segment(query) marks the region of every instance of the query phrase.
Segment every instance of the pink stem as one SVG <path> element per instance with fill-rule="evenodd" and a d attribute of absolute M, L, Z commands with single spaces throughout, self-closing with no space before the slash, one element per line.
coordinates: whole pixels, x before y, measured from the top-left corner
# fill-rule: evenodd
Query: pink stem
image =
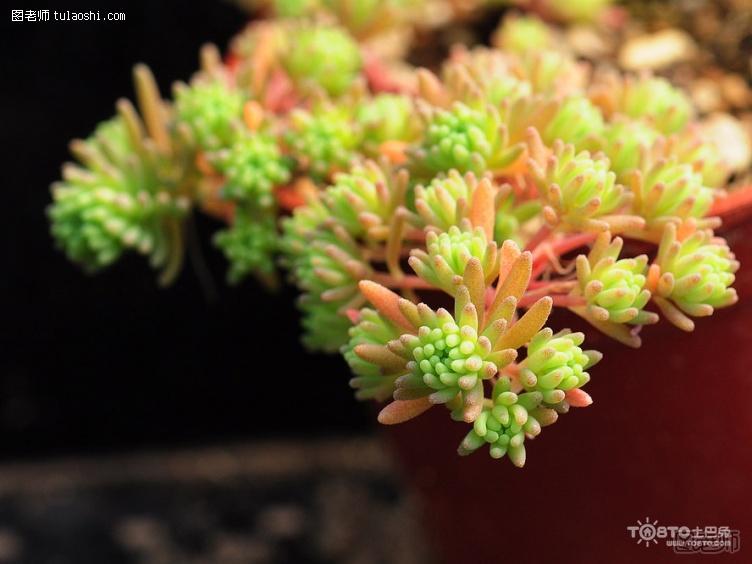
<path fill-rule="evenodd" d="M 535 252 L 540 245 L 551 235 L 551 229 L 547 225 L 543 225 L 527 244 L 524 250 L 529 250 Z"/>
<path fill-rule="evenodd" d="M 568 252 L 590 243 L 598 234 L 589 232 L 579 234 L 570 236 L 548 244 L 548 250 L 556 256 L 560 256 Z M 545 269 L 548 265 L 549 260 L 549 255 L 543 253 L 546 249 L 544 241 L 535 248 L 533 252 L 534 261 L 532 270 L 531 279 L 535 280 Z"/>

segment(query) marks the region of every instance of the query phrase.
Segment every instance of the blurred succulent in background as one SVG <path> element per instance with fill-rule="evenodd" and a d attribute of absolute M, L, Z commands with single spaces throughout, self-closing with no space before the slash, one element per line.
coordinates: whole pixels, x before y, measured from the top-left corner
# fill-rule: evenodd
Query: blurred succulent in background
<path fill-rule="evenodd" d="M 661 133 L 670 134 L 680 132 L 693 117 L 694 111 L 690 100 L 686 95 L 663 78 L 650 76 L 632 77 L 617 77 L 612 75 L 604 86 L 596 89 L 595 101 L 609 116 L 619 114 L 635 119 L 643 119 Z"/>
<path fill-rule="evenodd" d="M 645 219 L 649 228 L 670 221 L 678 221 L 690 218 L 703 218 L 710 208 L 715 196 L 714 190 L 704 186 L 702 176 L 686 164 L 680 164 L 674 159 L 661 159 L 643 171 L 638 170 L 632 177 L 631 186 L 633 195 L 633 211 Z"/>
<path fill-rule="evenodd" d="M 269 218 L 259 218 L 237 209 L 231 226 L 218 232 L 214 238 L 215 243 L 224 253 L 230 265 L 227 276 L 229 281 L 235 284 L 241 281 L 250 274 L 256 275 L 265 280 L 273 279 L 275 272 L 274 256 L 277 250 L 278 236 L 274 221 Z"/>
<path fill-rule="evenodd" d="M 53 202 L 48 210 L 54 238 L 71 260 L 81 263 L 88 270 L 96 270 L 114 262 L 128 249 L 147 256 L 154 267 L 162 269 L 161 281 L 168 284 L 178 272 L 183 253 L 183 220 L 191 208 L 191 182 L 194 171 L 186 154 L 187 136 L 184 129 L 171 131 L 152 75 L 144 66 L 138 66 L 134 75 L 144 122 L 140 118 L 131 104 L 125 100 L 118 101 L 118 116 L 99 125 L 93 136 L 85 141 L 74 141 L 70 148 L 82 165 L 67 164 L 63 170 L 63 180 L 52 186 Z"/>
<path fill-rule="evenodd" d="M 234 138 L 234 127 L 241 118 L 244 99 L 242 94 L 238 91 L 230 88 L 219 80 L 202 80 L 195 81 L 191 86 L 178 84 L 175 89 L 175 108 L 177 119 L 188 127 L 196 144 L 203 150 L 211 150 L 229 146 Z"/>
<path fill-rule="evenodd" d="M 358 76 L 362 66 L 362 59 L 358 45 L 349 34 L 343 30 L 330 26 L 305 25 L 298 28 L 293 28 L 288 31 L 286 43 L 281 55 L 281 64 L 297 86 L 304 90 L 311 87 L 322 88 L 328 95 L 337 96 L 343 94 Z"/>
<path fill-rule="evenodd" d="M 380 57 L 379 38 L 433 24 L 415 21 L 431 12 L 421 0 L 278 0 L 252 3 L 278 17 L 253 22 L 235 40 L 225 61 L 212 46 L 201 51 L 201 71 L 187 84 L 176 85 L 174 103 L 161 99 L 149 71 L 140 65 L 135 72 L 140 117 L 127 101 L 118 102 L 118 116 L 101 124 L 89 139 L 71 144 L 79 165 L 66 165 L 48 211 L 55 240 L 70 258 L 92 271 L 114 263 L 127 249 L 148 256 L 166 284 L 177 276 L 183 255 L 183 226 L 193 213 L 206 213 L 227 224 L 213 238 L 229 262 L 227 279 L 234 284 L 252 276 L 273 288 L 280 265 L 300 291 L 302 341 L 311 350 L 342 354 L 354 375 L 350 382 L 358 398 L 389 402 L 378 415 L 382 424 L 402 423 L 438 405 L 467 430 L 457 452 L 464 456 L 487 444 L 490 455 L 523 466 L 531 440 L 573 408 L 593 403 L 584 388 L 601 353 L 583 348 L 585 334 L 547 326 L 552 307 L 570 309 L 597 330 L 631 347 L 641 345 L 640 328 L 664 317 L 682 329 L 693 330 L 695 321 L 737 301 L 733 276 L 739 266 L 726 242 L 713 231 L 722 223 L 715 214 L 733 209 L 734 198 L 721 199 L 732 168 L 698 122 L 690 98 L 662 77 L 594 73 L 561 44 L 564 34 L 543 21 L 600 21 L 608 12 L 606 0 L 512 2 L 540 14 L 507 16 L 492 38 L 496 48 L 456 46 L 436 72 Z M 488 3 L 446 1 L 446 17 L 464 18 Z"/>
<path fill-rule="evenodd" d="M 491 106 L 481 109 L 474 109 L 457 101 L 449 110 L 434 108 L 426 111 L 425 133 L 422 141 L 412 153 L 414 167 L 419 175 L 424 172 L 429 176 L 455 169 L 462 173 L 471 172 L 479 174 L 487 170 L 501 170 L 510 165 L 520 156 L 523 148 L 519 145 L 510 145 L 507 131 L 497 110 Z"/>
<path fill-rule="evenodd" d="M 337 171 L 346 169 L 357 154 L 356 150 L 361 142 L 361 132 L 352 115 L 351 108 L 326 104 L 311 111 L 296 109 L 291 113 L 289 128 L 285 135 L 285 141 L 294 155 L 300 168 L 309 172 L 315 180 L 324 180 Z"/>
<path fill-rule="evenodd" d="M 276 139 L 272 135 L 256 131 L 238 134 L 231 146 L 210 156 L 210 160 L 214 166 L 225 178 L 225 183 L 222 188 L 222 194 L 226 199 L 246 202 L 255 207 L 268 208 L 275 205 L 274 188 L 288 182 L 291 177 L 291 162 L 282 154 Z"/>
<path fill-rule="evenodd" d="M 505 52 L 523 54 L 527 52 L 537 51 L 554 47 L 554 40 L 552 29 L 540 19 L 534 16 L 522 16 L 518 14 L 512 14 L 506 18 L 496 32 L 492 40 L 494 45 Z"/>

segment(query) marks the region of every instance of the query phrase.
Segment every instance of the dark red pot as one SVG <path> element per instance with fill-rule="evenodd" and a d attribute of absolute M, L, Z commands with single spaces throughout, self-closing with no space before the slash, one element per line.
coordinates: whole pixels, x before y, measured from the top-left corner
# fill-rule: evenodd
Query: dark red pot
<path fill-rule="evenodd" d="M 389 436 L 409 480 L 418 491 L 423 504 L 426 526 L 440 557 L 447 563 L 541 562 L 614 563 L 735 560 L 752 563 L 752 285 L 752 223 L 747 222 L 724 233 L 742 265 L 735 283 L 741 302 L 708 318 L 697 320 L 697 329 L 689 335 L 664 322 L 643 331 L 643 347 L 636 352 L 608 339 L 572 317 L 558 318 L 554 326 L 569 326 L 587 331 L 586 345 L 604 352 L 604 360 L 592 370 L 587 389 L 595 403 L 586 409 L 573 409 L 533 441 L 527 441 L 527 466 L 518 470 L 507 460 L 493 461 L 484 449 L 462 459 L 453 453 L 468 427 L 451 421 L 444 410 L 434 409 L 414 421 L 389 429 Z M 627 527 L 647 518 L 667 526 L 726 526 L 740 531 L 741 550 L 733 555 L 677 555 L 663 543 L 646 547 L 630 537 Z"/>

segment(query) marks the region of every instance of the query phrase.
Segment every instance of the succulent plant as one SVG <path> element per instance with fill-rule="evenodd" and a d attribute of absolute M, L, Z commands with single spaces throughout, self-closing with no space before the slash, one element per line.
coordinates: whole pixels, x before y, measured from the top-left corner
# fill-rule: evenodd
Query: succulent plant
<path fill-rule="evenodd" d="M 675 157 L 679 163 L 690 165 L 694 171 L 699 173 L 705 186 L 718 189 L 724 186 L 730 175 L 731 171 L 729 166 L 723 159 L 719 149 L 714 143 L 704 140 L 701 134 L 694 128 L 687 128 L 679 134 L 669 137 L 662 148 L 666 158 Z"/>
<path fill-rule="evenodd" d="M 601 137 L 594 145 L 609 158 L 611 170 L 616 173 L 618 182 L 625 183 L 629 180 L 631 173 L 639 168 L 646 152 L 650 150 L 658 140 L 660 136 L 659 132 L 644 121 L 625 119 L 616 119 L 605 126 Z"/>
<path fill-rule="evenodd" d="M 346 173 L 340 173 L 335 176 L 334 183 L 323 193 L 323 200 L 332 218 L 336 219 L 353 237 L 362 237 L 367 235 L 371 240 L 384 240 L 388 237 L 391 221 L 398 206 L 403 202 L 408 186 L 408 180 L 406 172 L 393 173 L 385 163 L 380 165 L 373 161 L 367 161 L 361 164 L 356 164 Z"/>
<path fill-rule="evenodd" d="M 468 288 L 460 286 L 456 294 L 454 316 L 442 308 L 435 312 L 426 306 L 418 310 L 420 324 L 414 333 L 404 333 L 387 350 L 406 360 L 404 368 L 407 372 L 396 380 L 395 399 L 413 399 L 427 395 L 432 403 L 446 403 L 460 397 L 465 408 L 465 417 L 472 420 L 475 406 L 480 405 L 483 394 L 483 381 L 493 377 L 501 367 L 515 358 L 507 349 L 494 352 L 492 343 L 487 337 L 478 334 L 478 315 L 470 301 Z"/>
<path fill-rule="evenodd" d="M 365 100 L 358 106 L 355 119 L 363 129 L 363 147 L 365 154 L 376 157 L 387 143 L 398 143 L 402 145 L 406 145 L 416 140 L 420 133 L 420 124 L 414 115 L 412 102 L 407 96 L 395 94 L 384 93 Z"/>
<path fill-rule="evenodd" d="M 701 174 L 694 171 L 690 165 L 678 163 L 675 158 L 667 159 L 659 159 L 650 166 L 634 172 L 630 183 L 631 191 L 634 196 L 632 203 L 633 212 L 646 220 L 648 226 L 661 225 L 666 222 L 694 218 L 702 218 L 707 214 L 715 196 L 715 191 L 704 185 Z"/>
<path fill-rule="evenodd" d="M 282 64 L 293 81 L 301 88 L 306 89 L 319 87 L 332 96 L 338 96 L 345 93 L 358 76 L 363 63 L 359 47 L 352 37 L 343 29 L 333 26 L 317 25 L 302 25 L 291 30 L 281 57 Z"/>
<path fill-rule="evenodd" d="M 472 172 L 479 174 L 487 170 L 502 170 L 513 163 L 522 153 L 522 145 L 509 145 L 507 132 L 497 110 L 491 106 L 481 109 L 475 109 L 457 101 L 449 110 L 435 109 L 427 116 L 426 132 L 423 140 L 413 152 L 415 167 L 419 170 L 426 170 L 430 175 L 455 169 L 461 173 Z"/>
<path fill-rule="evenodd" d="M 668 224 L 665 228 L 656 259 L 652 267 L 655 271 L 655 294 L 654 299 L 668 319 L 684 330 L 694 329 L 694 323 L 686 316 L 699 317 L 711 315 L 715 309 L 730 306 L 738 301 L 736 290 L 730 287 L 735 278 L 734 274 L 740 266 L 724 239 L 713 236 L 712 231 L 696 229 L 680 238 L 675 224 Z"/>
<path fill-rule="evenodd" d="M 306 348 L 312 351 L 330 353 L 336 353 L 347 341 L 352 322 L 342 313 L 341 304 L 321 299 L 310 293 L 301 296 L 297 302 L 302 315 L 301 323 L 303 330 L 301 341 Z"/>
<path fill-rule="evenodd" d="M 227 276 L 229 281 L 235 285 L 251 274 L 269 277 L 273 276 L 275 272 L 274 256 L 277 250 L 278 242 L 278 235 L 273 218 L 265 217 L 257 217 L 242 210 L 237 210 L 231 226 L 218 232 L 214 238 L 214 242 L 224 253 L 230 265 Z"/>
<path fill-rule="evenodd" d="M 329 229 L 325 227 L 315 233 L 315 240 L 310 241 L 307 251 L 296 261 L 294 275 L 297 283 L 310 297 L 305 309 L 308 314 L 316 313 L 315 309 L 326 309 L 329 313 L 333 310 L 342 315 L 350 308 L 356 307 L 362 303 L 357 286 L 358 281 L 368 277 L 370 268 L 363 258 L 357 244 L 342 226 L 334 226 Z M 343 343 L 332 341 L 326 348 L 335 350 Z M 345 335 L 348 324 L 345 324 Z"/>
<path fill-rule="evenodd" d="M 551 298 L 540 298 L 517 323 L 511 323 L 518 297 L 527 285 L 529 263 L 529 255 L 520 255 L 515 246 L 507 247 L 509 255 L 518 257 L 506 265 L 509 273 L 506 280 L 499 287 L 491 305 L 485 306 L 485 277 L 481 263 L 477 258 L 470 259 L 455 294 L 454 314 L 442 308 L 435 311 L 424 304 L 415 304 L 370 281 L 360 282 L 361 291 L 381 315 L 401 329 L 400 338 L 379 347 L 354 346 L 354 354 L 385 369 L 401 366 L 402 375 L 395 380 L 394 401 L 410 401 L 425 397 L 433 404 L 451 404 L 455 416 L 469 422 L 474 421 L 482 411 L 484 394 L 483 381 L 495 377 L 498 372 L 516 359 L 518 347 L 526 343 L 545 321 L 551 308 Z"/>
<path fill-rule="evenodd" d="M 523 79 L 530 83 L 534 93 L 548 95 L 567 95 L 581 93 L 584 85 L 583 71 L 569 54 L 561 51 L 552 49 L 548 50 L 543 49 L 528 52 L 521 58 L 517 67 L 517 74 Z"/>
<path fill-rule="evenodd" d="M 345 313 L 347 309 L 356 307 L 362 303 L 357 286 L 358 281 L 368 277 L 370 272 L 369 266 L 362 258 L 356 245 L 339 230 L 335 236 L 339 235 L 343 240 L 332 237 L 328 240 L 322 240 L 321 235 L 313 245 L 305 263 L 296 270 L 296 277 L 301 288 L 307 291 L 314 301 L 309 302 L 309 312 L 312 307 L 321 307 L 328 310 L 329 306 L 336 307 L 336 311 L 341 315 Z M 331 348 L 339 347 L 342 343 L 332 341 Z M 313 331 L 318 331 L 319 327 L 314 327 Z M 320 304 L 315 300 L 320 300 Z"/>
<path fill-rule="evenodd" d="M 586 98 L 574 96 L 567 98 L 540 134 L 544 142 L 549 146 L 558 140 L 572 145 L 576 148 L 582 148 L 586 141 L 600 134 L 604 127 L 603 118 L 599 109 Z"/>
<path fill-rule="evenodd" d="M 269 208 L 275 205 L 274 188 L 289 181 L 291 177 L 291 162 L 282 155 L 277 141 L 271 135 L 261 132 L 249 132 L 238 135 L 231 146 L 214 154 L 211 159 L 214 166 L 225 176 L 225 183 L 221 191 L 225 198 L 239 201 L 263 208 Z"/>
<path fill-rule="evenodd" d="M 244 97 L 241 92 L 230 87 L 219 79 L 199 79 L 189 86 L 183 85 L 177 85 L 175 92 L 175 107 L 178 119 L 187 126 L 199 147 L 205 150 L 214 150 L 230 146 L 235 136 L 235 127 L 242 118 Z"/>
<path fill-rule="evenodd" d="M 532 85 L 518 76 L 514 60 L 509 58 L 499 51 L 477 47 L 471 50 L 455 48 L 448 62 L 442 67 L 441 78 L 434 77 L 423 69 L 419 77 L 419 85 L 425 98 L 436 104 L 440 99 L 431 100 L 435 97 L 461 102 L 472 107 L 482 106 L 488 104 L 499 109 L 504 104 L 512 104 L 518 99 L 530 96 L 532 92 Z"/>
<path fill-rule="evenodd" d="M 664 78 L 648 76 L 643 76 L 638 78 L 629 77 L 623 80 L 615 80 L 608 87 L 610 91 L 605 97 L 608 101 L 605 108 L 610 112 L 627 116 L 631 118 L 641 118 L 646 120 L 655 128 L 665 134 L 672 134 L 681 131 L 693 117 L 694 109 L 688 97 L 680 90 L 672 85 Z"/>
<path fill-rule="evenodd" d="M 590 398 L 578 389 L 590 380 L 585 370 L 599 360 L 599 353 L 581 351 L 584 335 L 542 329 L 553 303 L 549 296 L 539 299 L 530 305 L 527 313 L 515 321 L 515 312 L 528 284 L 532 263 L 530 253 L 521 253 L 516 245 L 508 241 L 500 251 L 501 261 L 491 260 L 484 248 L 485 238 L 482 229 L 473 233 L 456 229 L 430 237 L 428 244 L 432 255 L 415 255 L 411 262 L 420 276 L 429 282 L 437 280 L 440 288 L 443 282 L 426 264 L 439 264 L 430 258 L 440 257 L 444 263 L 454 262 L 455 270 L 449 289 L 455 300 L 453 313 L 401 298 L 381 285 L 368 281 L 360 282 L 361 291 L 376 309 L 362 309 L 348 346 L 344 350 L 347 359 L 365 379 L 355 378 L 356 383 L 368 383 L 382 395 L 393 385 L 394 401 L 382 410 L 379 420 L 390 425 L 414 417 L 434 405 L 446 404 L 455 420 L 473 423 L 473 428 L 460 446 L 459 454 L 468 454 L 487 442 L 491 445 L 491 456 L 498 458 L 507 453 L 517 466 L 524 465 L 524 437 L 538 435 L 542 424 L 553 423 L 557 411 L 566 412 L 569 397 L 575 406 L 586 406 Z M 528 345 L 528 357 L 516 365 L 517 348 Z M 492 398 L 485 398 L 484 380 L 494 382 Z M 524 385 L 531 389 L 520 394 L 514 393 L 510 375 L 516 375 L 514 386 L 519 391 Z M 493 288 L 492 299 L 486 300 L 486 288 Z M 493 282 L 501 272 L 503 278 L 494 289 Z"/>
<path fill-rule="evenodd" d="M 379 366 L 362 358 L 354 352 L 355 348 L 361 346 L 383 347 L 391 341 L 400 337 L 399 329 L 392 323 L 378 314 L 374 309 L 364 308 L 358 312 L 356 323 L 349 330 L 349 341 L 342 347 L 341 352 L 355 376 L 350 382 L 351 386 L 357 390 L 356 395 L 359 399 L 374 399 L 383 401 L 391 397 L 394 392 L 394 383 L 400 372 L 400 366 L 396 370 L 385 367 Z"/>
<path fill-rule="evenodd" d="M 526 460 L 526 453 L 524 442 L 526 437 L 532 438 L 540 434 L 541 428 L 544 424 L 555 420 L 557 413 L 549 408 L 540 407 L 542 399 L 540 392 L 526 392 L 518 394 L 511 391 L 510 378 L 503 375 L 495 384 L 493 389 L 492 406 L 486 407 L 475 421 L 472 429 L 458 446 L 458 453 L 462 456 L 470 454 L 485 444 L 489 444 L 489 453 L 492 458 L 499 459 L 506 455 L 516 467 L 523 467 Z M 540 423 L 539 417 L 546 423 Z"/>
<path fill-rule="evenodd" d="M 540 434 L 542 428 L 557 421 L 559 413 L 566 413 L 570 401 L 579 408 L 592 403 L 591 397 L 580 389 L 589 381 L 589 375 L 585 370 L 598 362 L 602 356 L 596 351 L 584 351 L 579 347 L 585 339 L 583 334 L 564 331 L 555 334 L 547 328 L 538 332 L 531 340 L 527 347 L 527 357 L 520 365 L 519 382 L 515 387 L 509 375 L 501 376 L 494 385 L 490 403 L 475 421 L 472 429 L 461 443 L 458 451 L 460 455 L 469 454 L 487 442 L 491 457 L 500 458 L 507 454 L 514 465 L 523 467 L 526 459 L 525 438 L 534 438 Z M 518 388 L 523 385 L 524 393 Z"/>
<path fill-rule="evenodd" d="M 623 240 L 617 237 L 612 240 L 609 232 L 601 232 L 588 255 L 578 255 L 576 264 L 579 290 L 586 299 L 590 314 L 596 319 L 603 322 L 641 324 L 658 322 L 657 314 L 643 310 L 651 298 L 650 290 L 646 289 L 648 262 L 647 255 L 640 255 L 634 258 L 619 258 L 623 245 Z"/>
<path fill-rule="evenodd" d="M 135 80 L 146 123 L 142 122 L 131 104 L 123 99 L 118 105 L 118 116 L 100 124 L 89 140 L 72 142 L 71 149 L 82 165 L 67 164 L 63 170 L 63 180 L 52 186 L 53 202 L 48 209 L 52 234 L 71 260 L 81 263 L 86 270 L 96 270 L 111 264 L 129 249 L 148 256 L 153 266 L 163 269 L 161 281 L 168 284 L 176 273 L 182 260 L 182 220 L 190 211 L 191 201 L 186 187 L 194 171 L 182 155 L 186 142 L 177 131 L 171 138 L 163 117 L 156 113 L 161 103 L 154 79 L 146 67 L 136 67 Z"/>
<path fill-rule="evenodd" d="M 550 48 L 554 46 L 551 28 L 538 18 L 531 15 L 522 16 L 514 14 L 505 18 L 502 24 L 495 33 L 493 39 L 494 45 L 506 52 L 523 54 L 529 52 Z"/>
<path fill-rule="evenodd" d="M 573 228 L 603 230 L 609 227 L 606 215 L 616 211 L 628 203 L 630 194 L 620 185 L 616 183 L 616 175 L 611 169 L 608 159 L 593 157 L 588 151 L 576 152 L 574 145 L 566 145 L 557 139 L 544 167 L 531 158 L 529 164 L 543 199 L 546 203 L 544 210 L 545 218 L 554 225 L 560 221 Z"/>
<path fill-rule="evenodd" d="M 468 173 L 463 176 L 456 170 L 450 170 L 446 176 L 441 175 L 436 177 L 427 186 L 419 185 L 415 187 L 415 208 L 424 224 L 440 230 L 448 230 L 451 226 L 460 225 L 469 211 L 471 202 L 478 188 L 479 184 L 483 184 L 486 189 L 490 189 L 490 184 L 487 179 L 479 180 L 473 173 Z"/>
<path fill-rule="evenodd" d="M 482 228 L 472 229 L 466 220 L 462 229 L 453 224 L 447 232 L 437 233 L 430 230 L 426 235 L 426 251 L 415 249 L 411 250 L 410 265 L 420 277 L 451 295 L 455 295 L 459 289 L 466 266 L 471 258 L 479 259 L 486 278 L 486 283 L 489 283 L 498 276 L 498 260 L 497 247 L 494 241 L 488 241 Z"/>
<path fill-rule="evenodd" d="M 400 31 L 406 24 L 410 24 L 420 13 L 425 4 L 424 0 L 251 0 L 251 4 L 259 4 L 263 7 L 271 8 L 275 16 L 283 18 L 307 18 L 315 20 L 335 21 L 359 39 L 368 39 L 379 34 Z"/>
<path fill-rule="evenodd" d="M 580 348 L 584 341 L 584 333 L 573 333 L 568 330 L 563 330 L 555 334 L 548 327 L 537 333 L 527 346 L 527 354 L 525 359 L 520 365 L 519 383 L 528 391 L 539 391 L 543 404 L 549 407 L 560 408 L 559 404 L 566 401 L 568 392 L 579 389 L 590 381 L 590 376 L 585 370 L 595 365 L 602 357 L 600 353 L 592 350 L 584 351 Z M 586 398 L 583 392 L 577 392 L 578 399 Z"/>
<path fill-rule="evenodd" d="M 362 133 L 352 120 L 351 112 L 348 107 L 327 104 L 317 107 L 312 111 L 297 109 L 293 111 L 290 117 L 290 129 L 286 132 L 285 140 L 290 150 L 302 169 L 308 171 L 316 180 L 324 180 L 337 171 L 345 170 L 357 156 L 356 150 L 362 140 Z"/>
<path fill-rule="evenodd" d="M 530 441 L 572 407 L 586 407 L 593 401 L 583 389 L 601 353 L 582 349 L 585 334 L 547 327 L 552 307 L 569 309 L 606 335 L 638 348 L 641 326 L 664 318 L 688 331 L 694 319 L 735 303 L 734 274 L 739 266 L 725 241 L 713 233 L 729 204 L 718 199 L 730 171 L 698 122 L 689 98 L 663 78 L 590 74 L 542 21 L 525 16 L 508 19 L 494 38 L 501 49 L 455 47 L 437 74 L 378 57 L 381 31 L 406 37 L 423 0 L 353 1 L 347 0 L 261 1 L 274 12 L 297 18 L 254 21 L 235 41 L 226 60 L 211 46 L 201 52 L 202 69 L 189 84 L 176 86 L 174 104 L 161 99 L 149 71 L 137 66 L 136 81 L 140 117 L 128 102 L 119 102 L 117 117 L 100 125 L 90 138 L 71 145 L 80 165 L 66 165 L 48 211 L 55 240 L 70 258 L 92 271 L 112 263 L 130 249 L 148 256 L 166 284 L 180 272 L 184 223 L 189 213 L 206 213 L 228 224 L 215 235 L 215 243 L 227 258 L 230 283 L 253 276 L 270 285 L 282 265 L 299 291 L 303 343 L 312 350 L 341 353 L 349 366 L 357 398 L 387 402 L 378 415 L 384 425 L 404 422 L 442 404 L 452 419 L 470 427 L 457 451 L 464 456 L 488 444 L 490 455 L 523 466 Z M 579 21 L 599 18 L 607 1 L 535 1 L 547 17 Z"/>
<path fill-rule="evenodd" d="M 407 186 L 406 174 L 386 172 L 384 166 L 368 161 L 354 167 L 349 173 L 337 175 L 334 182 L 309 206 L 296 210 L 292 217 L 284 223 L 285 232 L 282 245 L 288 265 L 298 285 L 307 295 L 301 304 L 307 315 L 323 315 L 324 310 L 330 319 L 335 313 L 343 319 L 335 325 L 344 329 L 332 333 L 332 339 L 318 338 L 315 342 L 322 342 L 326 350 L 335 350 L 345 342 L 349 325 L 345 316 L 347 310 L 359 307 L 363 303 L 356 284 L 374 271 L 366 257 L 368 253 L 358 242 L 365 238 L 375 242 L 384 242 L 388 237 L 395 210 L 404 198 Z M 311 323 L 311 334 L 319 330 Z"/>

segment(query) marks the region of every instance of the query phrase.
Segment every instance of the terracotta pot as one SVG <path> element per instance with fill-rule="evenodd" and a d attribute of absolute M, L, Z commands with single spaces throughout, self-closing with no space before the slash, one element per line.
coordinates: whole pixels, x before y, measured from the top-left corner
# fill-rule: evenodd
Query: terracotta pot
<path fill-rule="evenodd" d="M 668 526 L 725 526 L 740 530 L 741 550 L 730 558 L 751 561 L 745 544 L 752 543 L 752 252 L 752 222 L 747 222 L 724 233 L 742 265 L 735 285 L 740 295 L 740 304 L 718 312 L 711 318 L 698 320 L 696 331 L 688 335 L 664 322 L 644 330 L 641 350 L 630 350 L 589 329 L 572 316 L 555 319 L 555 327 L 566 326 L 586 330 L 588 346 L 605 352 L 604 360 L 594 369 L 587 390 L 596 402 L 586 409 L 573 409 L 533 441 L 527 441 L 527 464 L 518 470 L 508 460 L 492 461 L 485 448 L 463 459 L 454 453 L 468 426 L 452 422 L 444 410 L 434 409 L 410 423 L 390 428 L 389 437 L 403 464 L 407 478 L 418 491 L 425 511 L 425 523 L 443 560 L 449 563 L 534 562 L 661 562 L 680 557 L 663 543 L 646 547 L 630 537 L 627 527 L 647 518 Z"/>

